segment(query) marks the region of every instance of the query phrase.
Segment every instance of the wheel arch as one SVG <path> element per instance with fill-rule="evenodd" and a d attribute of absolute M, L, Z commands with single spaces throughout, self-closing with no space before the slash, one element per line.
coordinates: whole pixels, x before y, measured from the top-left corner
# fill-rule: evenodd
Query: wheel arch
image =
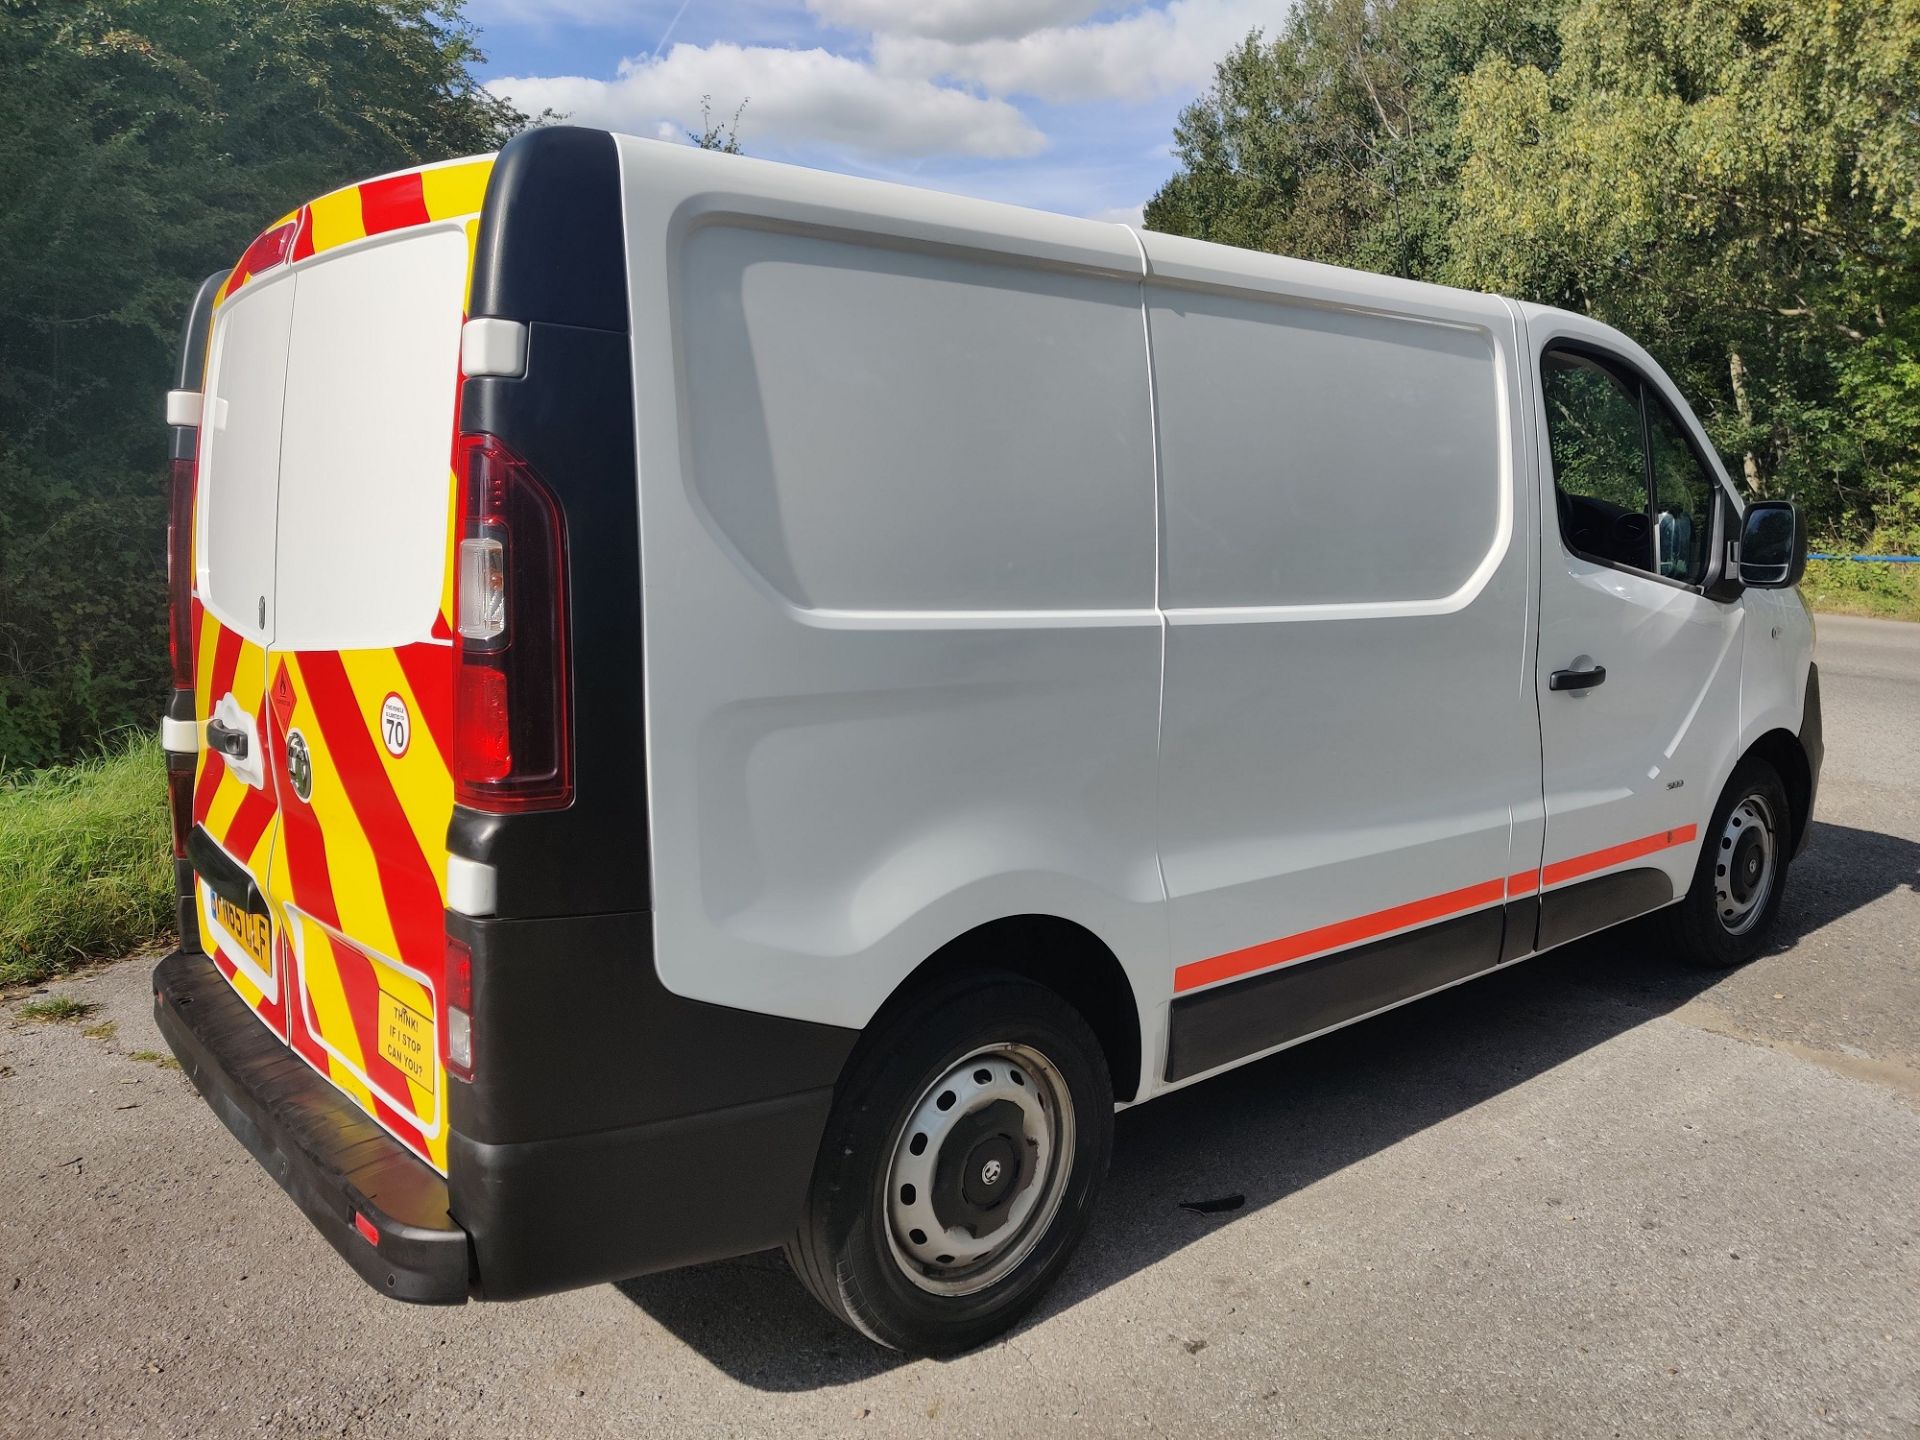
<path fill-rule="evenodd" d="M 1787 793 L 1792 831 L 1788 855 L 1797 854 L 1803 844 L 1809 823 L 1814 782 L 1813 765 L 1800 737 L 1783 728 L 1775 728 L 1764 733 L 1750 744 L 1740 758 L 1740 764 L 1751 758 L 1764 759 L 1779 775 Z"/>
<path fill-rule="evenodd" d="M 1015 974 L 1051 989 L 1081 1014 L 1098 1040 L 1107 1063 L 1116 1101 L 1130 1101 L 1138 1095 L 1142 1072 L 1142 1032 L 1137 997 L 1117 954 L 1096 934 L 1079 923 L 1057 916 L 1037 913 L 1006 916 L 976 926 L 942 945 L 895 987 L 867 1027 L 875 1032 L 889 1016 L 931 986 L 971 972 Z"/>

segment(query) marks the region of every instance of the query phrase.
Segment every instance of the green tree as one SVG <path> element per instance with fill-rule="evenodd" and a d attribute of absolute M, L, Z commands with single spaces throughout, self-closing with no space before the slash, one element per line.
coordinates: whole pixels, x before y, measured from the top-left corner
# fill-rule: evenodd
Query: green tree
<path fill-rule="evenodd" d="M 1213 86 L 1182 113 L 1174 134 L 1179 170 L 1145 207 L 1150 228 L 1388 273 L 1429 277 L 1447 262 L 1457 167 L 1458 82 L 1489 56 L 1528 66 L 1555 64 L 1561 0 L 1302 0 L 1271 42 L 1255 31 L 1220 62 Z"/>
<path fill-rule="evenodd" d="M 701 130 L 686 132 L 688 140 L 699 149 L 737 155 L 743 153 L 738 136 L 738 125 L 749 100 L 743 98 L 729 120 L 716 121 L 711 112 L 711 96 L 703 95 L 701 99 Z"/>
<path fill-rule="evenodd" d="M 1170 230 L 1519 296 L 1588 312 L 1633 334 L 1676 376 L 1730 464 L 1753 492 L 1798 497 L 1833 538 L 1906 547 L 1920 541 L 1920 132 L 1920 0 L 1373 0 L 1306 0 L 1272 43 L 1252 37 L 1221 62 L 1214 87 L 1183 115 L 1176 136 L 1181 169 L 1148 207 L 1148 223 Z"/>
<path fill-rule="evenodd" d="M 80 751 L 116 726 L 152 724 L 165 696 L 163 394 L 170 382 L 179 328 L 196 283 L 234 260 L 260 229 L 307 198 L 349 181 L 415 163 L 495 149 L 525 121 L 471 78 L 480 56 L 455 0 L 103 0 L 64 3 L 0 0 L 0 197 L 0 584 L 0 766 L 36 765 Z"/>

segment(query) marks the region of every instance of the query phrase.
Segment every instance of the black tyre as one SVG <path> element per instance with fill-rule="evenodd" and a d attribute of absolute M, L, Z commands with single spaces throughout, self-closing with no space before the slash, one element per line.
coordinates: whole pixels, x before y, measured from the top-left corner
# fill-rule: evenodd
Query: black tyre
<path fill-rule="evenodd" d="M 832 1313 L 882 1345 L 918 1354 L 946 1354 L 973 1347 L 1007 1330 L 1032 1306 L 1064 1267 L 1085 1228 L 1108 1165 L 1113 1129 L 1113 1090 L 1100 1045 L 1081 1016 L 1054 992 L 1015 976 L 992 975 L 944 983 L 913 999 L 869 1033 L 842 1082 L 815 1167 L 805 1218 L 785 1249 L 790 1265 L 808 1288 Z"/>
<path fill-rule="evenodd" d="M 1794 830 L 1786 790 L 1777 772 L 1766 761 L 1750 757 L 1735 768 L 1705 834 L 1693 879 L 1684 899 L 1658 913 L 1666 942 L 1684 961 L 1705 967 L 1724 968 L 1746 963 L 1762 950 L 1784 895 Z"/>

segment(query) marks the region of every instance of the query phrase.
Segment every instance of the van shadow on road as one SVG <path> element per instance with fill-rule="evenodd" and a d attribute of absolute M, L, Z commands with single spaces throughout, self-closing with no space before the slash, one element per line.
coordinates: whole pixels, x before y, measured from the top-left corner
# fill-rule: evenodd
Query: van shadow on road
<path fill-rule="evenodd" d="M 1362 1023 L 1120 1115 L 1110 1181 L 1079 1254 L 1029 1324 L 1080 1302 L 1207 1235 L 1688 1002 L 1721 976 L 1671 963 L 1652 947 L 1644 927 L 1630 925 Z M 620 1291 L 732 1379 L 768 1391 L 810 1390 L 855 1383 L 907 1362 L 847 1331 L 817 1307 L 775 1253 L 622 1281 Z M 1893 836 L 1816 822 L 1809 849 L 1796 866 L 1781 916 L 1778 951 L 1896 889 L 1920 889 L 1920 844 Z M 1220 1215 L 1191 1214 L 1180 1202 L 1243 1194 L 1243 1207 Z"/>

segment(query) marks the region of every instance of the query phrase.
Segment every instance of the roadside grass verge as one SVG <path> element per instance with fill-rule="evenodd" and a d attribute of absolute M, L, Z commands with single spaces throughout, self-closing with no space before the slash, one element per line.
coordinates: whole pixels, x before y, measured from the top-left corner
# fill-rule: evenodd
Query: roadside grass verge
<path fill-rule="evenodd" d="M 17 1008 L 16 1015 L 26 1021 L 74 1022 L 85 1018 L 97 1008 L 91 1004 L 77 1001 L 67 996 L 55 996 L 44 999 L 28 1001 Z"/>
<path fill-rule="evenodd" d="M 1816 612 L 1920 621 L 1920 565 L 1809 560 L 1800 590 Z"/>
<path fill-rule="evenodd" d="M 0 988 L 35 983 L 94 959 L 115 957 L 155 942 L 169 933 L 174 919 L 164 761 L 156 738 L 149 736 L 119 742 L 97 757 L 66 766 L 0 778 Z"/>

